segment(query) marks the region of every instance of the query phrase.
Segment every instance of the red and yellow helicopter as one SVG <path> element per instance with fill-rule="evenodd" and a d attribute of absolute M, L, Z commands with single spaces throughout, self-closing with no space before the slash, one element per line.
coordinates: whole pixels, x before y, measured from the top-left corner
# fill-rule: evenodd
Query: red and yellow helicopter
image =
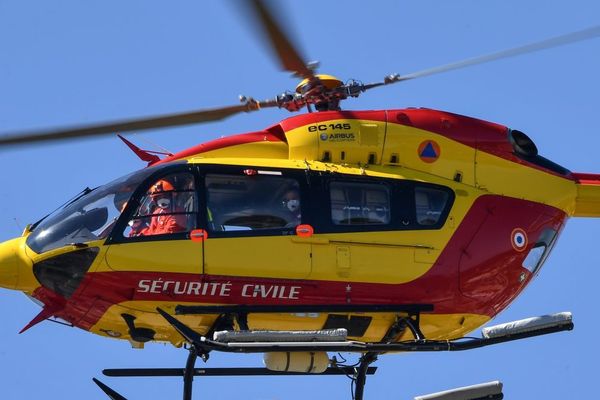
<path fill-rule="evenodd" d="M 597 217 L 600 210 L 600 176 L 575 173 L 539 155 L 533 141 L 522 132 L 497 124 L 431 109 L 395 109 L 376 111 L 341 111 L 340 102 L 372 88 L 599 35 L 598 27 L 476 59 L 408 75 L 391 75 L 376 84 L 344 83 L 329 75 L 321 75 L 300 56 L 263 2 L 252 3 L 284 66 L 304 79 L 294 91 L 263 102 L 247 98 L 238 106 L 75 129 L 2 137 L 0 144 L 6 145 L 204 122 L 269 107 L 311 111 L 254 132 L 214 140 L 163 158 L 125 141 L 150 166 L 92 190 L 84 191 L 53 213 L 26 228 L 23 236 L 1 244 L 1 286 L 24 292 L 43 304 L 43 309 L 24 330 L 52 316 L 99 335 L 128 340 L 137 346 L 152 340 L 190 346 L 185 391 L 190 398 L 194 360 L 216 351 L 267 353 L 268 369 L 319 372 L 345 369 L 331 365 L 326 351 L 353 351 L 363 354 L 355 375 L 357 400 L 361 398 L 368 367 L 382 352 L 460 350 L 573 327 L 569 317 L 555 316 L 556 325 L 539 327 L 525 324 L 526 330 L 499 337 L 456 341 L 484 324 L 510 304 L 539 271 L 569 217 Z"/>

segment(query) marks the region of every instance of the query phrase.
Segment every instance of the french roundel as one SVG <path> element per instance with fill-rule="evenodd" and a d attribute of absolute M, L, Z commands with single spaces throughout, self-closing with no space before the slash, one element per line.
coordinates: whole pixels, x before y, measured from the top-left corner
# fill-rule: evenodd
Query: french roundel
<path fill-rule="evenodd" d="M 511 236 L 511 240 L 512 246 L 515 250 L 520 252 L 524 250 L 527 246 L 528 242 L 527 234 L 524 230 L 520 228 L 517 228 L 512 231 Z"/>

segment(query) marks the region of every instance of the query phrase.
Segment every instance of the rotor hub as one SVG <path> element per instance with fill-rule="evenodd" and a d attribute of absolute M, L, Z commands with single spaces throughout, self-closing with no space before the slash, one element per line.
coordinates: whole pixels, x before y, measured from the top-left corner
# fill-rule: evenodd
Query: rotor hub
<path fill-rule="evenodd" d="M 315 83 L 319 83 L 323 86 L 329 90 L 333 90 L 343 85 L 343 82 L 337 78 L 331 75 L 323 74 L 318 74 L 314 76 L 318 79 L 316 80 L 312 80 L 307 78 L 301 81 L 296 87 L 296 92 L 300 94 L 305 94 L 316 86 Z"/>

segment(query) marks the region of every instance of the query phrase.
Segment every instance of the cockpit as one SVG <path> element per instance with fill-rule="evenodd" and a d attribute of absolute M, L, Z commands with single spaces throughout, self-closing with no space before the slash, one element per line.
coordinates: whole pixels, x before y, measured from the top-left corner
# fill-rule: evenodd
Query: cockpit
<path fill-rule="evenodd" d="M 130 174 L 115 180 L 107 184 L 91 190 L 86 190 L 80 195 L 32 226 L 32 231 L 26 242 L 29 247 L 38 254 L 68 245 L 82 243 L 104 239 L 108 236 L 133 193 L 140 183 L 155 171 L 157 167 L 151 167 Z"/>

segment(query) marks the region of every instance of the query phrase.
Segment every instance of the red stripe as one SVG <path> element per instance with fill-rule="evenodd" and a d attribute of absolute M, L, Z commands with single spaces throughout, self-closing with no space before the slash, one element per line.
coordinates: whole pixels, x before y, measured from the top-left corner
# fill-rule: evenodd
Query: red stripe
<path fill-rule="evenodd" d="M 600 185 L 600 174 L 586 173 L 579 173 L 573 172 L 572 175 L 576 183 L 580 184 L 593 185 Z"/>
<path fill-rule="evenodd" d="M 552 207 L 523 200 L 489 195 L 477 199 L 434 265 L 424 276 L 405 284 L 359 283 L 222 276 L 201 276 L 193 274 L 142 272 L 104 272 L 87 274 L 83 283 L 58 316 L 88 330 L 97 323 L 110 306 L 127 301 L 177 302 L 183 304 L 316 304 L 433 304 L 435 314 L 460 313 L 494 316 L 508 305 L 532 279 L 531 274 L 521 265 L 543 230 L 550 227 L 560 231 L 566 218 L 566 213 Z M 512 245 L 512 231 L 519 227 L 529 238 L 525 252 L 516 252 Z M 50 301 L 56 296 L 46 289 L 40 288 L 33 295 L 43 301 Z M 174 282 L 181 282 L 176 289 Z M 526 280 L 519 279 L 523 273 Z"/>

